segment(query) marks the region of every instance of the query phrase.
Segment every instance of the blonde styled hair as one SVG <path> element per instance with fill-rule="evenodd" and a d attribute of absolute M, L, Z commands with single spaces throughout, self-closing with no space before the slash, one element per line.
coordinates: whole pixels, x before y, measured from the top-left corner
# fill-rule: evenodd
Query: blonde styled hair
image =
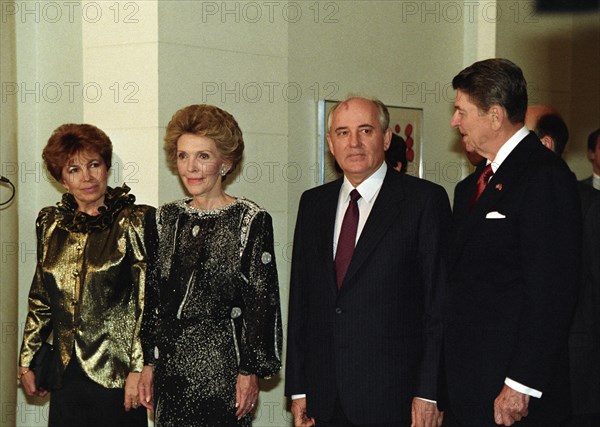
<path fill-rule="evenodd" d="M 227 112 L 213 105 L 201 104 L 188 106 L 177 111 L 168 124 L 166 130 L 164 147 L 169 168 L 173 171 L 177 172 L 177 141 L 184 134 L 189 134 L 206 137 L 213 140 L 221 157 L 232 166 L 226 174 L 230 174 L 241 160 L 244 148 L 244 143 L 241 129 L 233 116 Z"/>

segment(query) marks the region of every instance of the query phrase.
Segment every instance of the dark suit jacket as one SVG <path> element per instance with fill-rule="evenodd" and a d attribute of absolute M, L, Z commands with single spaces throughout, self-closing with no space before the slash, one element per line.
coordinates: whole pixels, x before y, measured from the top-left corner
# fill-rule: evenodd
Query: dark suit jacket
<path fill-rule="evenodd" d="M 593 188 L 593 175 L 585 179 L 579 182 L 589 186 Z"/>
<path fill-rule="evenodd" d="M 442 294 L 446 279 L 444 263 L 451 218 L 448 198 L 443 187 L 389 170 L 360 237 L 341 290 L 336 287 L 333 256 L 334 224 L 341 179 L 305 192 L 301 198 L 295 231 L 289 309 L 286 379 L 286 395 L 307 393 L 307 415 L 326 422 L 332 414 L 336 393 L 348 418 L 356 424 L 391 423 L 400 426 L 410 426 L 410 405 L 414 395 L 436 400 L 442 329 L 441 311 Z"/>
<path fill-rule="evenodd" d="M 445 339 L 445 365 L 449 405 L 455 417 L 466 425 L 479 427 L 493 426 L 493 403 L 503 386 L 506 377 L 543 392 L 542 399 L 530 398 L 529 414 L 519 425 L 552 425 L 567 416 L 570 404 L 568 375 L 567 340 L 577 293 L 581 239 L 580 205 L 574 176 L 563 161 L 540 144 L 535 134 L 531 133 L 521 141 L 500 166 L 470 213 L 468 207 L 485 162 L 481 164 L 473 174 L 457 185 L 454 203 L 456 234 L 452 252 L 447 324 Z M 497 212 L 506 217 L 502 219 L 485 219 L 489 212 Z"/>
<path fill-rule="evenodd" d="M 600 191 L 595 190 L 591 185 L 580 182 L 579 186 L 583 215 L 583 238 L 582 255 L 581 286 L 577 305 L 569 339 L 569 355 L 570 359 L 572 399 L 574 413 L 579 415 L 583 414 L 600 413 Z"/>

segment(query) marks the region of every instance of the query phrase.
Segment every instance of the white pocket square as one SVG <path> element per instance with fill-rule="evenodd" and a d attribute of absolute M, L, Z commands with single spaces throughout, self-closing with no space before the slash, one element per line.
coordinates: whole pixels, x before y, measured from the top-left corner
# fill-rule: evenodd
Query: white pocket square
<path fill-rule="evenodd" d="M 506 216 L 497 211 L 494 211 L 487 213 L 485 218 L 488 219 L 502 219 L 506 218 Z"/>

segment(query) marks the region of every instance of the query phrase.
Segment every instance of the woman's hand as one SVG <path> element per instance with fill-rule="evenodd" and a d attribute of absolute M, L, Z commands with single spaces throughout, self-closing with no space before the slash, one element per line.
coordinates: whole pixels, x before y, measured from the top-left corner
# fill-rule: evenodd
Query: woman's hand
<path fill-rule="evenodd" d="M 139 398 L 142 405 L 148 409 L 154 411 L 153 390 L 153 367 L 149 365 L 145 365 L 142 371 L 140 380 L 138 384 Z"/>
<path fill-rule="evenodd" d="M 19 367 L 20 381 L 23 388 L 27 396 L 32 396 L 43 397 L 47 395 L 48 391 L 41 389 L 37 389 L 35 385 L 35 375 L 34 371 L 28 369 L 30 368 Z"/>
<path fill-rule="evenodd" d="M 258 397 L 259 389 L 257 376 L 253 374 L 249 375 L 238 374 L 236 388 L 236 415 L 238 420 L 242 418 L 253 410 Z"/>
<path fill-rule="evenodd" d="M 138 408 L 140 404 L 140 400 L 138 394 L 138 384 L 142 373 L 130 372 L 126 380 L 125 387 L 125 396 L 124 403 L 125 411 Z"/>

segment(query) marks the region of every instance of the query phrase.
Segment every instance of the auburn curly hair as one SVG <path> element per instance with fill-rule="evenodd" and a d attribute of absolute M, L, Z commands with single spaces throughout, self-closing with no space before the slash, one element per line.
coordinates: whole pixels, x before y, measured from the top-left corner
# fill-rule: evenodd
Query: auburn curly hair
<path fill-rule="evenodd" d="M 102 130 L 95 126 L 90 124 L 64 124 L 53 131 L 42 153 L 42 157 L 48 170 L 55 179 L 60 182 L 62 181 L 62 171 L 68 160 L 77 153 L 87 151 L 99 154 L 105 162 L 107 169 L 110 169 L 112 162 L 112 152 L 113 148 L 111 140 Z"/>

